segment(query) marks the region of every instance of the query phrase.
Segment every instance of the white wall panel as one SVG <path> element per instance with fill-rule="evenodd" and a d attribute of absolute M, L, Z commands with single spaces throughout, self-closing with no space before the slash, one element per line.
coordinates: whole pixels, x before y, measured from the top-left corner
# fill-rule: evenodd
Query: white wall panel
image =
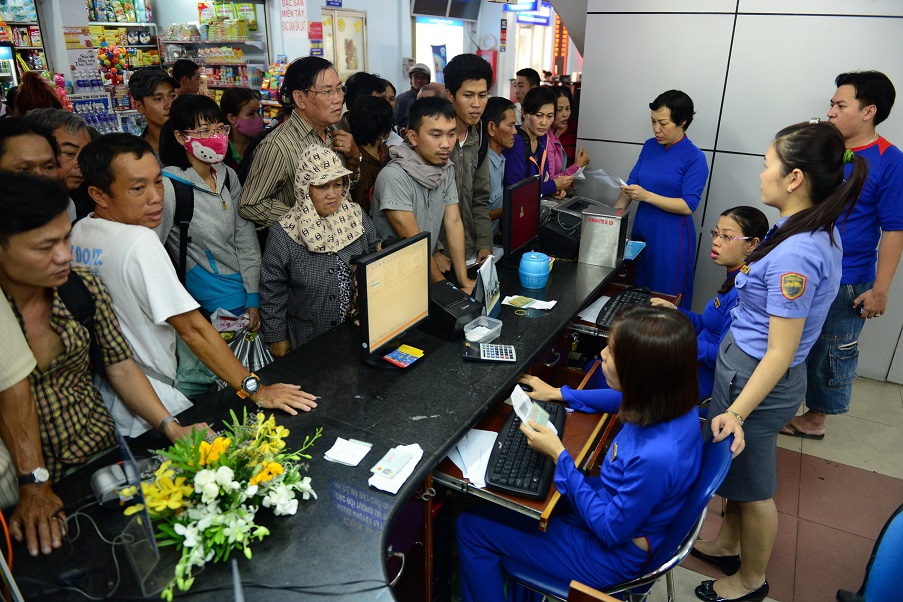
<path fill-rule="evenodd" d="M 709 182 L 708 201 L 704 211 L 698 211 L 700 219 L 697 223 L 697 228 L 702 234 L 697 257 L 696 274 L 694 289 L 694 311 L 702 312 L 705 304 L 724 281 L 724 268 L 713 264 L 710 257 L 710 238 L 707 233 L 716 225 L 721 212 L 740 205 L 747 205 L 758 208 L 766 214 L 770 224 L 775 223 L 779 216 L 777 211 L 762 204 L 759 186 L 759 175 L 762 170 L 762 157 L 717 153 Z"/>
<path fill-rule="evenodd" d="M 739 0 L 739 13 L 813 14 L 889 16 L 903 16 L 903 4 L 898 0 L 795 0 L 791 2 L 784 0 Z"/>
<path fill-rule="evenodd" d="M 588 0 L 587 11 L 591 12 L 669 12 L 692 13 L 706 12 L 710 13 L 719 12 L 734 13 L 737 6 L 737 0 L 683 0 L 679 3 L 672 0 Z"/>
<path fill-rule="evenodd" d="M 580 137 L 616 141 L 641 142 L 651 137 L 650 117 L 648 105 L 661 92 L 674 88 L 683 90 L 694 100 L 696 115 L 689 131 L 690 138 L 701 148 L 713 148 L 726 68 L 733 19 L 732 15 L 591 15 L 587 17 L 586 59 L 584 67 L 579 132 Z"/>
<path fill-rule="evenodd" d="M 834 17 L 769 16 L 740 15 L 738 20 L 730 62 L 730 68 L 717 150 L 756 153 L 764 153 L 774 134 L 784 126 L 813 117 L 825 118 L 831 96 L 835 93 L 834 79 L 838 73 L 855 70 L 876 69 L 887 74 L 903 93 L 903 64 L 898 58 L 903 55 L 903 19 L 875 18 L 849 19 Z M 903 141 L 903 111 L 898 106 L 890 119 L 879 127 L 882 134 L 894 142 Z M 870 41 L 862 44 L 852 42 L 856 40 Z"/>

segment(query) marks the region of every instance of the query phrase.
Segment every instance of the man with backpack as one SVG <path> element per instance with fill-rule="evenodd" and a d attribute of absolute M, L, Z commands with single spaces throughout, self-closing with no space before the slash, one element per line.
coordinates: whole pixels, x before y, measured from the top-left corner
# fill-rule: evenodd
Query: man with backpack
<path fill-rule="evenodd" d="M 176 341 L 177 333 L 202 363 L 237 391 L 240 398 L 250 397 L 259 407 L 281 409 L 291 414 L 316 408 L 314 396 L 288 384 L 262 385 L 259 377 L 242 366 L 220 335 L 197 309 L 198 305 L 181 284 L 171 261 L 153 228 L 160 224 L 163 213 L 162 173 L 149 145 L 141 139 L 129 134 L 114 133 L 102 136 L 85 147 L 78 160 L 89 191 L 95 202 L 95 212 L 77 223 L 71 234 L 76 262 L 100 274 L 109 289 L 115 311 L 138 361 L 158 391 L 168 398 L 181 395 L 175 388 L 177 366 Z"/>
<path fill-rule="evenodd" d="M 182 426 L 165 407 L 136 363 L 111 306 L 110 298 L 102 281 L 89 271 L 70 267 L 71 256 L 69 237 L 71 227 L 67 213 L 68 196 L 65 189 L 56 181 L 23 174 L 5 173 L 0 181 L 0 211 L 5 216 L 0 225 L 0 285 L 23 331 L 28 334 L 28 342 L 37 364 L 29 376 L 30 389 L 38 412 L 40 435 L 35 437 L 26 424 L 7 445 L 15 448 L 40 443 L 45 465 L 18 480 L 20 485 L 53 482 L 116 444 L 114 419 L 94 385 L 91 368 L 108 379 L 120 400 L 134 413 L 157 428 L 171 440 L 188 435 L 196 428 L 206 430 L 206 424 Z"/>

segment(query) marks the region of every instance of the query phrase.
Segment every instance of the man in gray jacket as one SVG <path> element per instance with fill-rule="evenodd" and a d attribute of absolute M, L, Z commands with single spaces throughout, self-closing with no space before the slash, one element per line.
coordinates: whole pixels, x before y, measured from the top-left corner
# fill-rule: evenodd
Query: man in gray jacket
<path fill-rule="evenodd" d="M 415 100 L 409 115 L 410 130 L 407 143 L 392 147 L 389 152 L 390 161 L 376 179 L 371 210 L 371 216 L 382 239 L 406 238 L 425 231 L 430 232 L 433 257 L 431 268 L 431 278 L 435 283 L 444 279 L 444 274 L 435 261 L 435 250 L 440 230 L 444 230 L 452 266 L 459 285 L 467 294 L 472 291 L 475 282 L 468 278 L 464 248 L 464 232 L 455 184 L 455 165 L 449 161 L 456 135 L 455 112 L 450 103 L 444 98 L 431 97 Z"/>
<path fill-rule="evenodd" d="M 475 257 L 479 264 L 492 254 L 492 226 L 489 214 L 490 178 L 488 162 L 480 162 L 481 132 L 480 120 L 488 100 L 488 89 L 492 82 L 492 69 L 488 62 L 474 54 L 463 54 L 455 57 L 449 62 L 444 70 L 447 93 L 455 111 L 457 144 L 453 145 L 451 160 L 455 166 L 455 175 L 461 219 L 464 226 L 465 258 Z M 450 266 L 442 266 L 443 259 L 447 265 L 448 259 L 444 257 L 436 257 L 441 269 L 446 272 Z M 440 240 L 444 247 L 446 242 L 443 236 Z"/>

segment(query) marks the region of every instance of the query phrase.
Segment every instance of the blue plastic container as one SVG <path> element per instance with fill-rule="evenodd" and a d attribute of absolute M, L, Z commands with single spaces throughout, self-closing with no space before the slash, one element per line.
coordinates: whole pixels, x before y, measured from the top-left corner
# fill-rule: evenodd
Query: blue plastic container
<path fill-rule="evenodd" d="M 521 260 L 519 268 L 519 276 L 522 287 L 529 289 L 539 289 L 545 287 L 550 273 L 550 258 L 545 254 L 537 252 L 529 252 L 524 254 Z"/>

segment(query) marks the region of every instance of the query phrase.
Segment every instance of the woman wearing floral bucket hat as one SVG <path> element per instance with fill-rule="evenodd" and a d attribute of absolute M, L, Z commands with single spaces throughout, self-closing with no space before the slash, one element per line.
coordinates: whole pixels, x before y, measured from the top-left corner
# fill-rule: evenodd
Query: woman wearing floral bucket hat
<path fill-rule="evenodd" d="M 274 356 L 281 356 L 343 322 L 353 304 L 354 269 L 351 263 L 352 258 L 376 251 L 379 240 L 374 223 L 350 197 L 350 174 L 334 151 L 314 144 L 303 151 L 300 158 L 294 182 L 296 203 L 271 229 L 261 267 L 260 293 L 263 318 L 263 338 Z"/>

